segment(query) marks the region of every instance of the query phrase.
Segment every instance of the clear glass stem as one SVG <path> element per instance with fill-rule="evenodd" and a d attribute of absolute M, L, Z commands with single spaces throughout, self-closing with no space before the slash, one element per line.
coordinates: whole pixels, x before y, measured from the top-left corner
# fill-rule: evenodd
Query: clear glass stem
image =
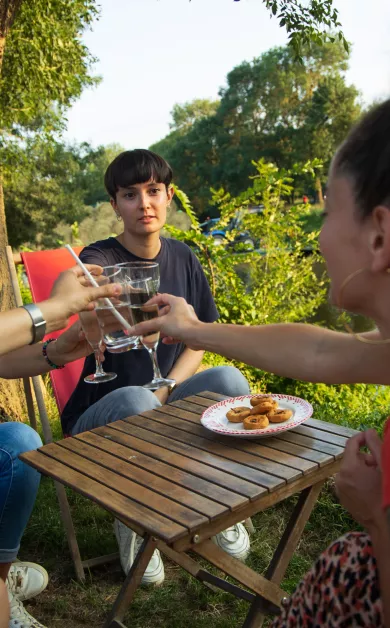
<path fill-rule="evenodd" d="M 101 359 L 100 348 L 96 349 L 94 349 L 94 351 L 96 367 L 95 375 L 103 375 L 105 374 L 104 370 L 102 366 Z"/>
<path fill-rule="evenodd" d="M 153 378 L 154 380 L 158 379 L 162 379 L 161 373 L 160 370 L 158 363 L 157 354 L 157 350 L 155 346 L 154 348 L 148 349 L 152 361 L 153 369 Z"/>

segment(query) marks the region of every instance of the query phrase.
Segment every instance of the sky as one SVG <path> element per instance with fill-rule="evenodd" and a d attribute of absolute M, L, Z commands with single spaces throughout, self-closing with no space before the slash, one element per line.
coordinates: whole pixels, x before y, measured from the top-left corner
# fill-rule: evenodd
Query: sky
<path fill-rule="evenodd" d="M 101 7 L 101 17 L 83 37 L 84 43 L 98 60 L 93 71 L 103 79 L 98 87 L 86 90 L 68 113 L 68 126 L 65 139 L 71 142 L 89 141 L 93 146 L 116 143 L 128 149 L 139 147 L 146 148 L 169 133 L 170 113 L 175 103 L 184 103 L 197 98 L 217 99 L 220 88 L 226 85 L 226 77 L 229 71 L 242 62 L 251 60 L 272 47 L 287 44 L 287 35 L 276 19 L 271 19 L 261 0 L 139 0 L 97 0 Z M 355 84 L 361 92 L 364 104 L 390 96 L 390 0 L 334 0 L 346 38 L 353 44 L 347 82 Z"/>

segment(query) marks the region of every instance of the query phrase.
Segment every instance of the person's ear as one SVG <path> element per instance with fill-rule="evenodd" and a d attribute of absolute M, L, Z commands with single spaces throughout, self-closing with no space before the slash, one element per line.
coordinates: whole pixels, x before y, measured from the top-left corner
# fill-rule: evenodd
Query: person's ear
<path fill-rule="evenodd" d="M 172 185 L 170 185 L 167 190 L 168 203 L 170 203 L 172 201 L 174 194 L 174 189 Z"/>
<path fill-rule="evenodd" d="M 375 207 L 371 216 L 371 227 L 369 233 L 369 243 L 372 261 L 371 264 L 371 270 L 376 273 L 386 271 L 390 266 L 390 209 L 383 205 Z"/>
<path fill-rule="evenodd" d="M 113 208 L 117 218 L 120 219 L 120 216 L 117 205 L 116 200 L 112 198 L 110 198 L 110 203 L 112 207 Z"/>

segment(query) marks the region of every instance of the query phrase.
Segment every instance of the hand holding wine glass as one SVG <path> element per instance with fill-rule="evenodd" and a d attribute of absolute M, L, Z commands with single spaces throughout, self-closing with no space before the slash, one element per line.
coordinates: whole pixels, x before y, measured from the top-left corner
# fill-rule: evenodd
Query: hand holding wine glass
<path fill-rule="evenodd" d="M 197 341 L 197 332 L 202 324 L 199 320 L 192 306 L 185 301 L 185 299 L 168 294 L 161 294 L 153 296 L 147 306 L 154 305 L 160 307 L 158 320 L 138 322 L 135 326 L 133 330 L 134 335 L 140 335 L 150 333 L 151 331 L 160 332 L 163 337 L 163 343 L 168 344 L 183 342 L 189 347 L 195 350 L 200 350 L 203 348 Z"/>

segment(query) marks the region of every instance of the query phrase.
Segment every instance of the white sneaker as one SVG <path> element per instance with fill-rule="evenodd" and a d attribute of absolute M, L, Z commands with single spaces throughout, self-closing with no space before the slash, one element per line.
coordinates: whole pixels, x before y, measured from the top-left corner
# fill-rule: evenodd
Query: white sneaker
<path fill-rule="evenodd" d="M 239 523 L 212 537 L 213 542 L 227 553 L 238 560 L 245 561 L 250 551 L 250 543 L 249 536 L 247 531 L 242 523 Z"/>
<path fill-rule="evenodd" d="M 121 565 L 126 575 L 127 575 L 142 544 L 144 539 L 115 518 L 114 529 L 119 548 Z M 142 578 L 142 584 L 149 585 L 153 584 L 158 585 L 162 584 L 165 578 L 164 567 L 159 550 L 155 549 Z"/>
<path fill-rule="evenodd" d="M 23 562 L 16 562 L 11 565 L 6 582 L 7 590 L 18 600 L 22 602 L 38 595 L 47 587 L 48 581 L 48 573 L 43 567 L 35 563 Z"/>
<path fill-rule="evenodd" d="M 45 626 L 39 622 L 27 612 L 22 603 L 9 591 L 8 592 L 9 601 L 10 607 L 10 611 L 9 628 L 45 628 Z"/>

